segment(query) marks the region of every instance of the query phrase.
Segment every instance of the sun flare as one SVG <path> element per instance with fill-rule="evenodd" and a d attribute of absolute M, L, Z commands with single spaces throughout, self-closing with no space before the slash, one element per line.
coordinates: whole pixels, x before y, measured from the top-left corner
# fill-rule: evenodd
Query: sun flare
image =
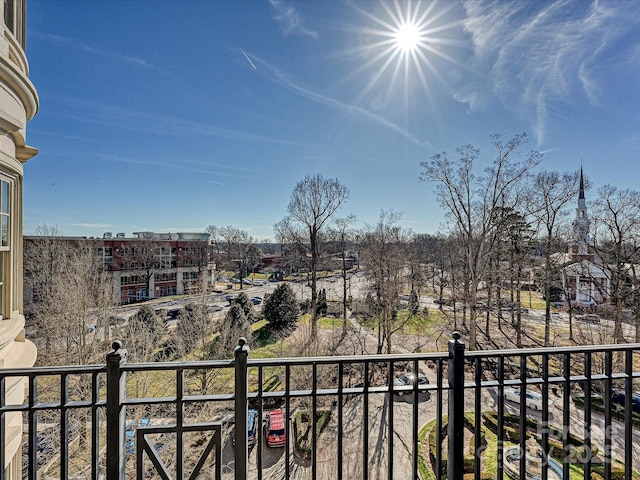
<path fill-rule="evenodd" d="M 403 52 L 412 52 L 417 49 L 421 41 L 421 32 L 417 24 L 407 22 L 402 24 L 394 33 L 395 46 Z"/>
<path fill-rule="evenodd" d="M 384 96 L 388 104 L 409 106 L 417 97 L 412 94 L 421 91 L 429 95 L 436 82 L 447 84 L 441 70 L 446 67 L 450 71 L 450 65 L 457 65 L 454 48 L 465 44 L 460 38 L 461 30 L 454 2 L 445 2 L 418 0 L 378 0 L 380 1 L 360 4 L 354 3 L 353 7 L 361 14 L 365 21 L 363 25 L 355 28 L 359 44 L 354 51 L 361 54 L 365 61 L 355 73 L 367 72 L 368 80 L 360 91 L 360 98 L 376 97 L 377 101 Z M 373 8 L 364 8 L 360 5 L 373 5 Z M 386 85 L 386 89 L 380 89 L 381 85 Z"/>

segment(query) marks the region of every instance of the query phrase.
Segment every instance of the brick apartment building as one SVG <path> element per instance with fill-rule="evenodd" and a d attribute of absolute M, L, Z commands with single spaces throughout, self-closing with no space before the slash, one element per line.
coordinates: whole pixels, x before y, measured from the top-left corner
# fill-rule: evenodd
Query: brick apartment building
<path fill-rule="evenodd" d="M 101 259 L 104 270 L 112 273 L 114 298 L 114 303 L 130 303 L 165 296 L 187 294 L 199 290 L 201 279 L 210 285 L 213 268 L 209 235 L 205 233 L 169 233 L 137 232 L 131 237 L 126 237 L 124 233 L 113 234 L 107 231 L 102 238 L 84 237 L 59 237 L 55 238 L 72 246 L 88 245 L 95 249 L 96 255 Z M 44 237 L 24 236 L 24 251 L 35 248 Z M 37 286 L 31 286 L 32 290 L 31 294 L 37 296 Z"/>

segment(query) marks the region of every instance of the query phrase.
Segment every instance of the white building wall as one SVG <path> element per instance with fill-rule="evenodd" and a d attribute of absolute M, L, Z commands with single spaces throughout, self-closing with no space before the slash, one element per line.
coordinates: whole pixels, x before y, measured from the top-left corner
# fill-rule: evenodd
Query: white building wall
<path fill-rule="evenodd" d="M 0 232 L 0 368 L 32 367 L 36 359 L 36 347 L 25 338 L 23 309 L 22 218 L 23 164 L 38 152 L 26 144 L 26 124 L 36 113 L 38 106 L 38 98 L 34 87 L 28 79 L 28 63 L 24 52 L 25 16 L 25 0 L 13 0 L 9 18 L 10 29 L 4 22 L 4 15 L 0 17 L 0 180 L 8 185 L 9 207 L 8 211 L 0 210 L 8 220 L 8 231 Z M 4 469 L 8 480 L 21 479 L 22 465 L 22 416 L 18 413 L 5 415 L 5 444 L 0 446 L 4 451 Z M 6 402 L 22 404 L 25 393 L 25 379 L 15 379 L 6 385 Z M 0 0 L 0 12 L 4 12 L 4 0 Z"/>

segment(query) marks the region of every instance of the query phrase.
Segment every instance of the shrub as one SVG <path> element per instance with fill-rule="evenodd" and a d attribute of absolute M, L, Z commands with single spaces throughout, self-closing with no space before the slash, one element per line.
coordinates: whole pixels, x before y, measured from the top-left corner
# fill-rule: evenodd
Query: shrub
<path fill-rule="evenodd" d="M 311 457 L 312 451 L 312 440 L 309 438 L 312 431 L 312 425 L 309 420 L 309 413 L 305 410 L 297 411 L 294 420 L 294 427 L 295 447 L 297 451 L 303 458 L 308 459 Z M 331 410 L 321 410 L 316 412 L 315 418 L 316 424 L 316 438 L 318 438 L 328 423 L 331 415 Z"/>
<path fill-rule="evenodd" d="M 592 411 L 604 412 L 604 406 L 602 398 L 592 398 L 591 405 Z M 619 410 L 615 408 L 612 408 L 612 417 L 616 419 L 624 421 L 625 417 L 624 409 Z M 636 427 L 640 427 L 640 414 L 632 410 L 632 422 Z M 579 395 L 573 397 L 574 402 L 577 407 L 584 407 L 584 396 Z"/>

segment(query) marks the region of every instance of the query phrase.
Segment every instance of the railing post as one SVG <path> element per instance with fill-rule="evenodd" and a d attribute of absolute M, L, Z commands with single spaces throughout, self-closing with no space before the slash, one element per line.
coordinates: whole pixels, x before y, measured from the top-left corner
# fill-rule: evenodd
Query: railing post
<path fill-rule="evenodd" d="M 464 359 L 465 344 L 459 341 L 461 337 L 460 332 L 454 331 L 452 335 L 453 339 L 449 341 L 448 346 L 449 355 L 448 366 L 448 380 L 449 384 L 448 401 L 448 429 L 447 433 L 448 439 L 447 480 L 462 480 L 464 472 Z"/>
<path fill-rule="evenodd" d="M 248 385 L 247 362 L 250 349 L 246 342 L 246 338 L 240 337 L 234 351 L 235 361 L 235 470 L 235 480 L 246 480 L 248 476 L 248 439 L 247 435 L 248 429 Z"/>
<path fill-rule="evenodd" d="M 121 365 L 126 362 L 127 351 L 123 349 L 121 341 L 115 341 L 112 345 L 113 350 L 107 354 L 106 359 L 107 364 L 106 369 L 106 431 L 107 435 L 106 446 L 106 474 L 107 480 L 125 480 L 126 458 L 124 452 L 126 409 L 121 405 L 126 393 L 126 372 L 121 372 Z"/>

